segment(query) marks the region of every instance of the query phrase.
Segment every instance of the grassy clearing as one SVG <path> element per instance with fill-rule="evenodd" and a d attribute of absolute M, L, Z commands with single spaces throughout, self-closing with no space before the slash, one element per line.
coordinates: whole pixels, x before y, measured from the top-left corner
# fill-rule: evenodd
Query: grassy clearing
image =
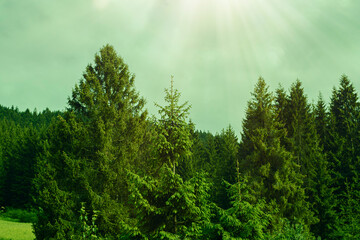
<path fill-rule="evenodd" d="M 9 239 L 16 240 L 31 240 L 35 239 L 35 235 L 33 234 L 32 229 L 31 223 L 22 223 L 10 221 L 2 219 L 0 219 L 0 240 L 11 240 Z"/>

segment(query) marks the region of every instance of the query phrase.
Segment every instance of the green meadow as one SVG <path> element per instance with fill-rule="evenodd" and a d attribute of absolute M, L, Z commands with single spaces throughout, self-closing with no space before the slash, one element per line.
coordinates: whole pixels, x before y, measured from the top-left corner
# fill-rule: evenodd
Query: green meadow
<path fill-rule="evenodd" d="M 9 239 L 16 240 L 31 240 L 35 239 L 35 235 L 33 234 L 32 229 L 31 223 L 24 223 L 9 221 L 11 220 L 0 219 L 0 240 L 11 240 Z"/>

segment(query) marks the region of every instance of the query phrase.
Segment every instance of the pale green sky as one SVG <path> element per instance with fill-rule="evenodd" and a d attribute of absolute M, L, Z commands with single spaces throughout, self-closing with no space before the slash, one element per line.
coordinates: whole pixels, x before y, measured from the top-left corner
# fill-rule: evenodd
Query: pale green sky
<path fill-rule="evenodd" d="M 281 83 L 287 90 L 297 78 L 301 80 L 310 100 L 316 100 L 320 90 L 328 102 L 333 87 L 338 85 L 341 74 L 348 75 L 356 89 L 360 90 L 360 0 L 315 0 L 311 1 L 295 0 L 90 0 L 0 0 L 0 104 L 6 106 L 16 105 L 22 110 L 28 108 L 41 110 L 48 107 L 53 110 L 64 109 L 72 89 L 79 80 L 87 64 L 93 62 L 94 54 L 106 43 L 112 44 L 136 76 L 136 88 L 147 101 L 147 107 L 151 114 L 156 113 L 154 102 L 163 103 L 163 89 L 169 86 L 171 74 L 175 76 L 175 85 L 182 93 L 182 101 L 188 100 L 192 104 L 191 117 L 198 129 L 216 132 L 231 124 L 239 134 L 250 94 L 259 76 L 263 77 L 273 90 Z"/>

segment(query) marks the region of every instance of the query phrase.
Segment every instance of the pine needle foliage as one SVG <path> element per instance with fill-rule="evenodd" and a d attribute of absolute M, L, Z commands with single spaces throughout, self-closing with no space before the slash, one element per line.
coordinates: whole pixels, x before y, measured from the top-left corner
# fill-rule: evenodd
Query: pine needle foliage
<path fill-rule="evenodd" d="M 303 186 L 303 181 L 304 177 L 300 172 L 300 167 L 296 162 L 292 154 L 281 145 L 281 140 L 287 135 L 282 125 L 277 119 L 277 115 L 273 96 L 269 91 L 264 79 L 259 78 L 253 93 L 253 99 L 248 102 L 248 107 L 243 125 L 242 140 L 240 146 L 240 156 L 241 172 L 248 180 L 248 184 L 255 203 L 263 198 L 268 205 L 270 211 L 279 210 L 272 222 L 272 227 L 276 228 L 279 221 L 283 218 L 288 218 L 291 222 L 298 223 L 306 223 L 311 222 L 312 214 L 309 210 Z"/>
<path fill-rule="evenodd" d="M 359 183 L 360 155 L 360 139 L 359 135 L 360 125 L 360 104 L 358 100 L 358 96 L 352 84 L 347 76 L 343 75 L 340 80 L 340 87 L 337 89 L 334 87 L 330 105 L 330 126 L 326 148 L 328 151 L 328 158 L 333 179 L 333 186 L 335 189 L 334 193 L 336 198 L 336 212 L 337 220 L 331 235 L 335 239 L 355 239 L 359 237 L 359 223 L 360 215 L 358 210 L 359 208 L 360 197 L 359 193 L 360 187 Z"/>
<path fill-rule="evenodd" d="M 155 105 L 160 108 L 159 111 L 160 118 L 156 123 L 156 127 L 158 135 L 157 149 L 162 163 L 168 163 L 173 169 L 174 173 L 179 160 L 181 156 L 188 156 L 192 153 L 190 151 L 192 144 L 190 130 L 191 132 L 190 124 L 186 120 L 188 117 L 191 106 L 186 102 L 180 105 L 179 103 L 180 93 L 173 85 L 173 75 L 171 78 L 171 85 L 170 89 L 165 89 L 165 98 L 166 106 Z"/>
<path fill-rule="evenodd" d="M 140 176 L 130 171 L 128 174 L 128 180 L 130 196 L 130 201 L 133 206 L 136 222 L 135 226 L 124 228 L 124 234 L 133 239 L 199 239 L 202 235 L 203 228 L 210 220 L 210 212 L 208 209 L 208 196 L 209 186 L 204 175 L 199 174 L 185 182 L 176 171 L 180 159 L 184 159 L 191 154 L 190 150 L 192 145 L 191 139 L 190 126 L 186 120 L 188 116 L 188 112 L 190 108 L 186 103 L 179 105 L 179 101 L 180 93 L 173 88 L 173 80 L 172 78 L 170 90 L 165 89 L 165 100 L 168 104 L 164 107 L 159 106 L 160 119 L 156 121 L 157 139 L 156 147 L 158 154 L 158 159 L 160 167 L 153 176 Z"/>
<path fill-rule="evenodd" d="M 53 238 L 66 239 L 81 233 L 81 225 L 79 221 L 79 210 L 82 202 L 86 202 L 87 207 L 91 212 L 95 209 L 99 211 L 96 223 L 100 234 L 113 236 L 118 234 L 122 222 L 126 221 L 128 212 L 126 207 L 127 195 L 126 169 L 138 169 L 141 164 L 140 153 L 147 125 L 146 118 L 147 112 L 143 111 L 144 101 L 135 90 L 134 83 L 134 76 L 129 72 L 128 67 L 117 54 L 112 46 L 106 44 L 95 56 L 95 63 L 88 65 L 79 84 L 73 89 L 72 96 L 68 99 L 69 106 L 63 117 L 59 117 L 49 130 L 47 139 L 44 143 L 44 153 L 39 157 L 38 172 L 35 182 L 37 193 L 36 203 L 40 210 L 39 222 L 35 226 L 35 233 L 38 239 L 46 239 Z"/>

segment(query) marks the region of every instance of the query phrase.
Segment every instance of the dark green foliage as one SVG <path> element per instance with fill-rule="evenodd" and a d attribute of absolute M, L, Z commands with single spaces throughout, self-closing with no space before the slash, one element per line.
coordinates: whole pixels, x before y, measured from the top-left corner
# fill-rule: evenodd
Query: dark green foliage
<path fill-rule="evenodd" d="M 215 170 L 215 165 L 218 161 L 218 155 L 217 150 L 216 137 L 210 133 L 204 133 L 200 132 L 199 135 L 199 145 L 197 149 L 195 149 L 195 153 L 198 153 L 197 164 L 197 169 L 201 169 L 206 171 L 212 174 Z"/>
<path fill-rule="evenodd" d="M 236 183 L 236 166 L 238 155 L 238 150 L 239 144 L 236 136 L 234 131 L 230 125 L 228 128 L 222 130 L 221 134 L 215 136 L 215 148 L 216 154 L 212 162 L 212 168 L 210 172 L 212 176 L 213 181 L 213 185 L 212 198 L 215 203 L 222 208 L 226 209 L 230 207 L 230 200 L 229 195 L 225 186 L 225 182 L 232 184 Z"/>
<path fill-rule="evenodd" d="M 209 186 L 203 174 L 197 174 L 188 181 L 183 180 L 176 170 L 180 160 L 187 161 L 192 144 L 191 138 L 190 125 L 186 121 L 188 115 L 189 107 L 186 102 L 180 106 L 178 102 L 180 95 L 173 87 L 173 81 L 171 81 L 171 86 L 170 90 L 165 89 L 165 100 L 168 104 L 164 107 L 159 106 L 160 119 L 156 121 L 156 127 L 158 136 L 156 145 L 160 167 L 153 176 L 146 176 L 142 177 L 129 171 L 128 179 L 130 188 L 130 201 L 133 206 L 134 215 L 137 223 L 134 227 L 125 227 L 124 229 L 127 236 L 136 239 L 198 239 L 202 236 L 202 232 L 210 222 L 210 213 L 208 201 L 208 197 Z"/>
<path fill-rule="evenodd" d="M 334 222 L 332 190 L 331 184 L 332 180 L 329 171 L 326 157 L 322 150 L 322 145 L 317 132 L 323 131 L 322 134 L 325 134 L 326 125 L 322 126 L 318 124 L 325 124 L 326 118 L 324 103 L 320 100 L 316 111 L 314 115 L 310 105 L 308 103 L 301 83 L 298 79 L 291 87 L 289 96 L 284 96 L 284 91 L 277 90 L 283 94 L 277 96 L 277 102 L 285 98 L 285 104 L 277 110 L 284 113 L 283 123 L 288 133 L 288 138 L 286 148 L 295 156 L 295 161 L 299 164 L 302 175 L 304 175 L 304 181 L 303 185 L 311 211 L 315 213 L 314 218 L 312 223 L 317 223 L 310 228 L 317 234 L 326 237 L 329 232 L 330 225 Z M 324 141 L 325 135 L 322 136 Z"/>
<path fill-rule="evenodd" d="M 167 163 L 173 168 L 174 174 L 179 159 L 183 156 L 185 157 L 190 155 L 190 151 L 192 143 L 191 139 L 190 128 L 190 124 L 187 123 L 186 120 L 188 116 L 190 107 L 187 102 L 181 105 L 178 104 L 180 94 L 177 90 L 173 88 L 173 80 L 172 78 L 170 90 L 165 89 L 165 101 L 169 104 L 164 107 L 157 104 L 159 108 L 160 119 L 155 124 L 157 130 L 158 136 L 157 147 L 160 161 L 162 164 Z"/>
<path fill-rule="evenodd" d="M 32 204 L 32 182 L 35 174 L 36 156 L 39 150 L 39 137 L 37 132 L 32 128 L 28 128 L 20 134 L 18 141 L 12 146 L 12 150 L 9 157 L 9 161 L 5 164 L 5 168 L 4 168 L 6 172 L 4 184 L 6 186 L 3 192 L 3 197 L 5 205 L 20 208 L 29 207 L 30 204 Z"/>
<path fill-rule="evenodd" d="M 239 144 L 235 131 L 230 126 L 215 134 L 196 130 L 195 125 L 188 119 L 190 104 L 179 104 L 180 93 L 172 86 L 165 90 L 165 106 L 159 106 L 159 118 L 147 119 L 147 112 L 143 109 L 145 102 L 134 89 L 134 78 L 127 66 L 111 46 L 105 45 L 95 56 L 95 63 L 87 66 L 82 78 L 73 90 L 68 102 L 68 108 L 64 112 L 45 110 L 40 112 L 0 106 L 0 209 L 8 210 L 0 216 L 33 222 L 37 239 L 156 239 L 314 239 L 316 235 L 324 239 L 359 239 L 360 235 L 360 105 L 354 87 L 345 75 L 341 77 L 339 88 L 334 88 L 328 109 L 320 94 L 316 107 L 310 105 L 300 81 L 296 81 L 287 92 L 281 87 L 276 90 L 275 97 L 270 93 L 264 80 L 260 78 L 249 102 Z"/>
<path fill-rule="evenodd" d="M 35 223 L 37 220 L 37 212 L 34 210 L 25 210 L 8 207 L 1 211 L 0 212 L 0 217 L 7 220 L 20 222 L 29 223 Z"/>
<path fill-rule="evenodd" d="M 323 148 L 326 146 L 326 142 L 328 133 L 328 129 L 327 131 L 329 125 L 328 121 L 328 115 L 326 110 L 326 106 L 321 94 L 320 93 L 318 100 L 314 113 L 315 115 L 315 119 L 316 131 L 318 135 L 321 147 Z"/>
<path fill-rule="evenodd" d="M 178 174 L 174 174 L 172 169 L 166 164 L 159 170 L 159 177 L 155 178 L 147 176 L 142 178 L 135 174 L 129 172 L 130 196 L 130 200 L 134 207 L 134 211 L 137 221 L 136 227 L 128 229 L 126 233 L 131 238 L 151 239 L 199 239 L 206 224 L 210 222 L 210 212 L 208 202 L 208 196 L 209 186 L 203 174 L 198 174 L 185 183 Z"/>
<path fill-rule="evenodd" d="M 332 239 L 360 239 L 360 218 L 359 199 L 360 201 L 359 183 L 357 179 L 353 183 L 347 182 L 345 184 L 345 188 L 339 197 L 343 200 L 339 204 L 339 213 L 337 214 L 338 218 L 336 219 L 336 223 L 334 228 L 330 235 Z"/>
<path fill-rule="evenodd" d="M 255 200 L 252 194 L 252 189 L 249 188 L 248 182 L 245 178 L 232 185 L 228 185 L 229 194 L 232 196 L 231 206 L 228 210 L 219 209 L 218 217 L 220 224 L 218 231 L 218 234 L 221 239 L 264 239 L 268 227 L 269 227 L 273 217 L 267 209 L 267 202 L 263 199 L 257 199 Z"/>
<path fill-rule="evenodd" d="M 42 134 L 55 116 L 60 115 L 60 112 L 52 112 L 47 109 L 40 113 L 27 111 L 22 112 L 17 109 L 4 107 L 0 105 L 0 205 L 22 208 L 29 208 L 33 205 L 32 198 L 32 184 L 36 163 L 36 159 L 39 149 L 39 142 Z"/>
<path fill-rule="evenodd" d="M 77 212 L 80 207 L 80 200 L 85 201 L 84 196 L 88 191 L 83 169 L 86 162 L 81 158 L 79 159 L 75 153 L 82 153 L 78 143 L 84 141 L 84 131 L 82 124 L 78 124 L 75 120 L 74 114 L 66 113 L 63 119 L 61 116 L 55 124 L 50 127 L 48 139 L 43 144 L 43 154 L 40 155 L 38 162 L 38 173 L 35 182 L 37 193 L 36 203 L 39 207 L 39 220 L 34 226 L 36 237 L 39 239 L 45 239 L 50 237 L 61 238 L 70 238 L 70 236 L 75 234 L 75 229 L 77 225 Z"/>
<path fill-rule="evenodd" d="M 335 172 L 339 186 L 343 189 L 345 189 L 345 182 L 355 176 L 355 170 L 358 164 L 358 158 L 360 151 L 358 147 L 359 145 L 359 104 L 357 95 L 352 85 L 346 76 L 342 76 L 340 83 L 340 87 L 338 90 L 334 89 L 331 101 L 330 109 L 331 117 L 331 123 L 330 142 L 328 147 L 330 154 L 330 160 Z"/>
<path fill-rule="evenodd" d="M 307 240 L 316 239 L 313 235 L 306 230 L 303 225 L 299 224 L 291 224 L 287 221 L 285 221 L 284 225 L 283 223 L 283 228 L 273 233 L 266 236 L 266 239 L 277 240 Z"/>
<path fill-rule="evenodd" d="M 243 130 L 240 151 L 241 171 L 248 180 L 249 187 L 255 203 L 264 198 L 270 209 L 278 210 L 272 223 L 274 229 L 276 228 L 280 219 L 287 218 L 294 223 L 308 224 L 313 222 L 313 217 L 306 199 L 303 183 L 304 176 L 300 172 L 300 167 L 291 153 L 281 146 L 281 139 L 286 136 L 286 131 L 282 128 L 282 124 L 277 121 L 277 116 L 276 109 L 273 104 L 273 98 L 266 85 L 264 80 L 260 78 L 253 93 L 253 99 L 249 102 L 246 117 L 243 123 Z"/>
<path fill-rule="evenodd" d="M 48 138 L 44 145 L 44 153 L 39 159 L 39 170 L 36 181 L 38 197 L 36 202 L 41 210 L 38 222 L 35 226 L 35 233 L 38 239 L 54 237 L 59 238 L 68 238 L 81 232 L 81 225 L 78 220 L 81 202 L 85 202 L 90 211 L 95 209 L 99 211 L 97 222 L 100 234 L 114 236 L 119 232 L 122 223 L 127 217 L 127 194 L 126 169 L 138 169 L 141 165 L 140 151 L 145 133 L 146 127 L 146 112 L 142 111 L 144 100 L 139 97 L 134 88 L 134 78 L 129 72 L 127 66 L 110 45 L 105 45 L 95 57 L 95 65 L 88 66 L 79 85 L 76 85 L 69 102 L 69 107 L 64 116 L 58 119 L 48 133 Z"/>
<path fill-rule="evenodd" d="M 328 157 L 334 181 L 333 185 L 335 189 L 336 209 L 337 222 L 331 235 L 334 239 L 356 239 L 359 235 L 359 226 L 358 222 L 360 217 L 358 210 L 359 208 L 359 175 L 358 171 L 360 168 L 360 149 L 359 126 L 360 112 L 357 94 L 353 86 L 344 74 L 340 80 L 340 86 L 338 90 L 334 88 L 330 106 L 330 126 L 326 148 L 328 152 Z"/>
<path fill-rule="evenodd" d="M 7 197 L 5 192 L 9 192 L 7 187 L 6 182 L 10 182 L 7 179 L 9 167 L 13 153 L 17 154 L 13 149 L 19 139 L 22 135 L 22 129 L 12 121 L 6 120 L 8 119 L 4 119 L 0 121 L 0 137 L 1 135 L 0 142 L 0 151 L 1 155 L 0 164 L 0 205 L 7 205 L 5 201 Z"/>
<path fill-rule="evenodd" d="M 288 108 L 288 103 L 289 103 L 287 94 L 282 86 L 279 86 L 278 90 L 277 88 L 276 90 L 276 94 L 275 103 L 274 103 L 277 114 L 277 120 L 282 123 L 285 124 L 288 122 L 289 113 L 287 112 Z"/>
<path fill-rule="evenodd" d="M 17 108 L 12 107 L 10 108 L 0 105 L 0 120 L 6 119 L 7 120 L 15 123 L 21 126 L 22 127 L 27 127 L 31 125 L 36 129 L 40 129 L 45 126 L 48 126 L 55 117 L 62 114 L 62 112 L 60 111 L 51 111 L 47 108 L 41 112 L 38 113 L 36 109 L 32 112 L 28 109 L 24 110 L 26 111 L 21 111 Z"/>

